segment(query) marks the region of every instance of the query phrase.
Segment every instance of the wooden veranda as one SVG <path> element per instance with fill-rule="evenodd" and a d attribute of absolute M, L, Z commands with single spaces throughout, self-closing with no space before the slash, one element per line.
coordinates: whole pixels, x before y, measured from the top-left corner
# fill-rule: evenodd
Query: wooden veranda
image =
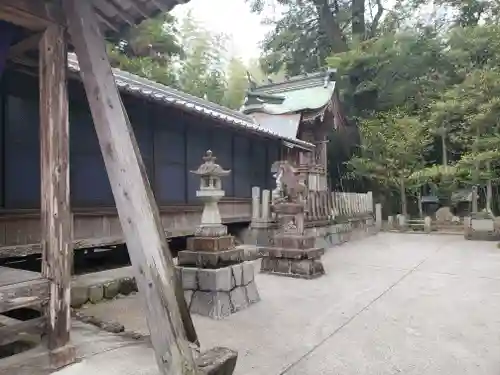
<path fill-rule="evenodd" d="M 39 318 L 22 321 L 1 319 L 0 324 L 0 346 L 15 340 L 22 333 L 39 333 L 43 335 L 52 368 L 59 368 L 73 362 L 77 354 L 71 343 L 70 288 L 72 260 L 72 233 L 69 184 L 69 141 L 68 104 L 66 78 L 68 49 L 75 51 L 79 59 L 81 74 L 118 213 L 139 289 L 142 296 L 160 371 L 164 374 L 195 374 L 196 366 L 187 340 L 196 341 L 193 326 L 186 308 L 183 293 L 176 286 L 175 272 L 158 211 L 135 138 L 115 83 L 105 49 L 104 36 L 114 34 L 160 12 L 169 10 L 179 1 L 171 0 L 63 0 L 57 1 L 29 0 L 0 0 L 0 74 L 7 60 L 23 65 L 28 69 L 36 69 L 39 77 L 41 177 L 41 224 L 42 274 L 0 268 L 0 314 L 21 308 L 32 307 L 42 312 Z M 22 40 L 10 40 L 8 29 L 13 26 L 22 30 Z"/>

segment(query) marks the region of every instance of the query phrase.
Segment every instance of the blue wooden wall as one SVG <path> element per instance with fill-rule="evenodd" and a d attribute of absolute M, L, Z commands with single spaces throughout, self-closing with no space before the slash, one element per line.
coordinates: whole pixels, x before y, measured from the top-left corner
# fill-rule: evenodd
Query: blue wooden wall
<path fill-rule="evenodd" d="M 157 200 L 160 205 L 190 203 L 196 203 L 196 190 L 199 186 L 199 179 L 189 172 L 199 166 L 206 151 L 210 148 L 223 168 L 233 171 L 223 182 L 227 197 L 251 197 L 251 186 L 272 187 L 271 163 L 279 158 L 280 141 L 263 138 L 225 126 L 211 119 L 187 113 L 175 108 L 162 106 L 141 98 L 124 95 L 123 99 Z M 40 207 L 40 176 L 38 94 L 36 79 L 16 72 L 9 72 L 0 83 L 0 207 L 11 209 Z M 70 180 L 72 206 L 77 207 L 114 206 L 113 198 L 90 113 L 82 87 L 79 83 L 71 82 L 69 86 L 70 104 Z"/>

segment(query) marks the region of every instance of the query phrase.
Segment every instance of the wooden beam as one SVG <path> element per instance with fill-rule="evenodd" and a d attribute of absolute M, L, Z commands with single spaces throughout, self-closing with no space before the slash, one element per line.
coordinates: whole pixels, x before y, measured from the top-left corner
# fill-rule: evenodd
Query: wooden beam
<path fill-rule="evenodd" d="M 112 11 L 114 11 L 117 15 L 120 18 L 128 24 L 128 25 L 133 26 L 135 25 L 135 20 L 126 12 L 118 5 L 112 0 L 107 0 L 106 2 L 106 6 L 110 7 Z M 98 3 L 101 4 L 103 3 L 103 0 L 97 0 Z"/>
<path fill-rule="evenodd" d="M 0 5 L 0 19 L 4 20 L 31 30 L 42 30 L 51 24 L 61 24 L 61 16 L 50 2 L 42 1 L 18 0 L 1 0 Z"/>
<path fill-rule="evenodd" d="M 70 331 L 71 327 L 70 304 L 71 272 L 72 268 L 71 225 L 72 218 L 70 209 L 69 188 L 69 137 L 68 104 L 66 81 L 67 59 L 66 32 L 61 26 L 51 25 L 44 32 L 39 46 L 40 54 L 40 96 L 41 184 L 42 275 L 50 281 L 50 300 L 46 310 L 48 320 L 47 333 L 52 367 L 59 368 L 75 361 L 75 349 L 70 344 Z"/>
<path fill-rule="evenodd" d="M 0 323 L 0 346 L 6 345 L 17 341 L 21 339 L 27 335 L 42 335 L 46 324 L 46 320 L 43 316 L 38 318 L 36 318 L 24 321 L 19 321 L 14 324 L 10 322 L 10 324 L 4 326 Z M 10 321 L 14 321 L 14 319 L 9 319 Z"/>
<path fill-rule="evenodd" d="M 19 56 L 23 54 L 27 51 L 33 49 L 37 49 L 39 44 L 39 42 L 42 36 L 42 33 L 36 33 L 24 39 L 18 43 L 14 45 L 9 48 L 9 58 Z"/>
<path fill-rule="evenodd" d="M 96 16 L 88 2 L 77 0 L 64 0 L 64 9 L 68 23 L 68 27 L 79 61 L 82 77 L 103 157 L 110 182 L 121 224 L 134 270 L 139 291 L 144 303 L 145 312 L 157 361 L 161 374 L 196 374 L 197 368 L 186 337 L 185 328 L 181 315 L 181 308 L 186 308 L 186 303 L 183 297 L 176 293 L 177 277 L 160 219 L 159 211 L 152 192 L 134 134 L 117 89 L 106 52 L 104 41 L 97 22 Z"/>
<path fill-rule="evenodd" d="M 39 305 L 47 302 L 49 295 L 49 288 L 47 280 L 40 279 L 38 280 L 32 280 L 8 285 L 0 286 L 0 313 L 26 307 L 31 307 L 35 305 Z"/>

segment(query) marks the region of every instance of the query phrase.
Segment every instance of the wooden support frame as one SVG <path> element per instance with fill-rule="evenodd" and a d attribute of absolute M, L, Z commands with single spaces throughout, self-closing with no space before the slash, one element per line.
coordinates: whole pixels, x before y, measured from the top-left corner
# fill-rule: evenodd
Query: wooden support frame
<path fill-rule="evenodd" d="M 161 374 L 196 374 L 197 368 L 186 337 L 185 328 L 181 315 L 181 309 L 187 307 L 184 298 L 178 291 L 175 268 L 169 252 L 157 205 L 154 199 L 135 137 L 117 89 L 107 55 L 103 38 L 94 13 L 89 2 L 78 0 L 64 0 L 64 10 L 68 24 L 68 28 L 79 60 L 82 78 L 92 114 L 101 150 L 110 182 L 121 224 L 134 270 L 140 294 L 143 300 L 152 342 Z"/>
<path fill-rule="evenodd" d="M 75 349 L 70 344 L 71 317 L 70 312 L 70 298 L 72 259 L 72 243 L 69 183 L 69 135 L 68 100 L 66 83 L 67 57 L 66 34 L 63 27 L 51 24 L 44 32 L 39 45 L 40 57 L 40 99 L 41 181 L 42 275 L 50 281 L 50 298 L 46 310 L 48 343 L 52 367 L 59 368 L 75 361 Z"/>

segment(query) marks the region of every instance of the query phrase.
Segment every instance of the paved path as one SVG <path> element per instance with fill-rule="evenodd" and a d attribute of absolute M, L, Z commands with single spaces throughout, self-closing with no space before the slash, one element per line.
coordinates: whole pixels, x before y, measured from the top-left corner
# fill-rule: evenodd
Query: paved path
<path fill-rule="evenodd" d="M 327 250 L 324 260 L 327 276 L 311 281 L 259 275 L 257 281 L 262 301 L 222 321 L 216 321 L 194 315 L 195 324 L 204 347 L 226 346 L 240 351 L 235 375 L 319 375 L 326 374 L 359 375 L 368 374 L 463 375 L 500 375 L 500 252 L 495 243 L 466 241 L 459 236 L 402 234 L 381 234 Z M 143 344 L 130 345 L 89 357 L 80 363 L 60 371 L 58 375 L 75 375 L 97 373 L 105 375 L 156 374 L 152 351 Z M 103 318 L 121 321 L 129 329 L 147 332 L 137 295 L 89 307 L 86 312 Z"/>

